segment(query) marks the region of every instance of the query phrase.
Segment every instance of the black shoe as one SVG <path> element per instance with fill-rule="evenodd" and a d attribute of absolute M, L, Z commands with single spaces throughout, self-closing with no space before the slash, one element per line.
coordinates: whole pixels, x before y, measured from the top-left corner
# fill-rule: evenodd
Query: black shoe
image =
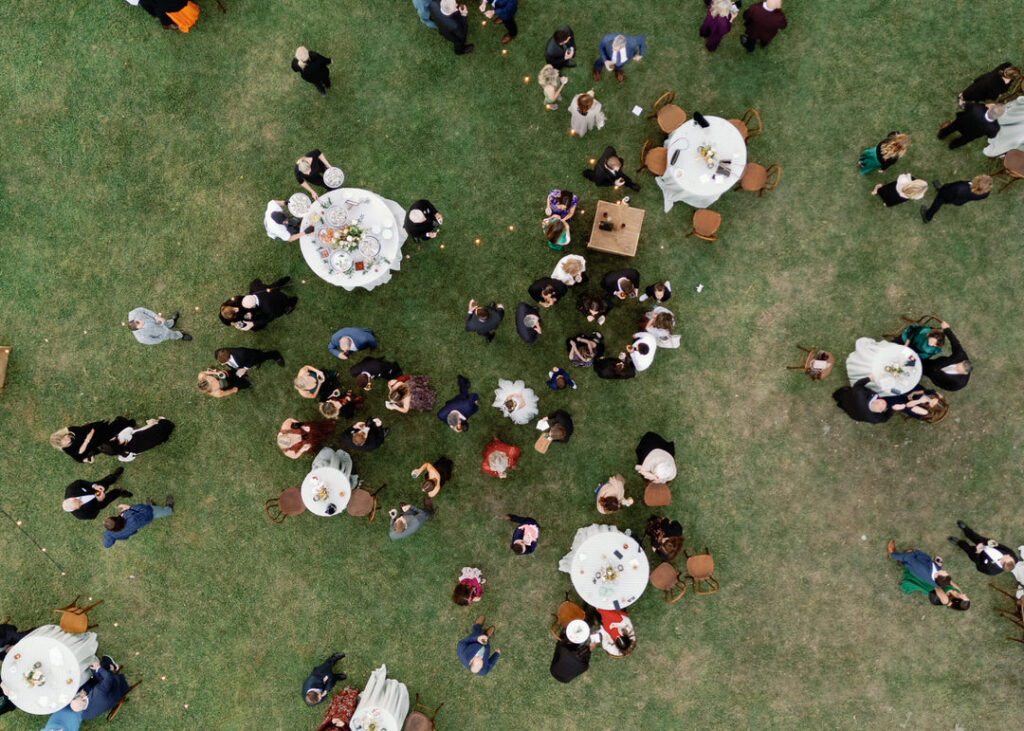
<path fill-rule="evenodd" d="M 337 681 L 338 680 L 343 681 L 347 679 L 347 674 L 343 673 L 341 673 L 336 676 Z"/>
<path fill-rule="evenodd" d="M 165 501 L 165 507 L 173 509 L 175 503 L 174 498 L 172 494 L 167 494 Z"/>
<path fill-rule="evenodd" d="M 330 659 L 332 663 L 335 663 L 342 659 L 346 656 L 345 653 L 334 653 Z"/>
<path fill-rule="evenodd" d="M 130 498 L 134 496 L 132 492 L 128 491 L 122 491 L 123 496 L 129 498 Z"/>
<path fill-rule="evenodd" d="M 283 357 L 280 353 L 277 353 L 276 358 L 274 358 L 275 362 L 281 367 L 285 367 L 285 361 Z"/>
<path fill-rule="evenodd" d="M 563 64 L 563 67 L 570 68 L 574 68 L 578 66 L 575 62 L 570 61 Z"/>
<path fill-rule="evenodd" d="M 490 343 L 494 339 L 495 335 L 492 331 L 491 333 L 487 333 L 484 335 L 486 343 Z"/>
<path fill-rule="evenodd" d="M 112 672 L 116 673 L 120 673 L 122 667 L 115 660 L 108 655 L 103 655 L 100 661 L 105 660 L 112 666 Z"/>
<path fill-rule="evenodd" d="M 180 313 L 176 311 L 172 315 L 170 319 L 174 321 L 177 321 L 180 315 Z"/>
<path fill-rule="evenodd" d="M 474 44 L 469 44 L 464 47 L 463 55 L 466 54 L 473 52 L 474 48 Z"/>
<path fill-rule="evenodd" d="M 920 208 L 920 213 L 924 223 L 929 223 L 930 219 L 927 214 L 927 207 L 922 205 Z"/>
<path fill-rule="evenodd" d="M 635 183 L 630 183 L 627 187 L 636 192 L 640 192 L 640 185 Z"/>
<path fill-rule="evenodd" d="M 186 333 L 182 333 L 181 341 L 182 340 L 186 342 L 192 341 L 192 336 Z"/>
<path fill-rule="evenodd" d="M 954 537 L 952 536 L 948 536 L 948 541 L 952 544 L 956 546 L 959 546 L 958 540 Z"/>
<path fill-rule="evenodd" d="M 111 475 L 114 481 L 120 478 L 124 471 L 124 467 L 118 467 Z"/>
<path fill-rule="evenodd" d="M 967 524 L 963 521 L 962 520 L 958 520 L 956 524 L 961 530 L 965 530 L 968 528 Z"/>
<path fill-rule="evenodd" d="M 936 190 L 940 188 L 943 184 L 940 181 L 936 180 L 932 180 L 932 185 Z"/>

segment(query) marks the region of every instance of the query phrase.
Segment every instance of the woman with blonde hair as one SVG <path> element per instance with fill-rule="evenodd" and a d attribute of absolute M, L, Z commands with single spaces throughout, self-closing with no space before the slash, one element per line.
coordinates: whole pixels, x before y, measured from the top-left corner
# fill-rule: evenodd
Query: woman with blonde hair
<path fill-rule="evenodd" d="M 112 422 L 104 421 L 98 421 L 79 426 L 71 426 L 60 429 L 50 435 L 49 442 L 55 448 L 63 451 L 77 461 L 84 463 L 93 463 L 95 455 L 101 452 L 100 447 L 105 443 L 116 438 L 123 429 L 135 426 L 135 421 L 124 417 L 116 417 Z"/>
<path fill-rule="evenodd" d="M 244 377 L 235 375 L 233 371 L 229 372 L 216 368 L 208 368 L 198 373 L 197 387 L 203 393 L 214 398 L 221 398 L 235 393 L 241 388 L 249 388 L 249 383 Z"/>
<path fill-rule="evenodd" d="M 552 278 L 560 281 L 568 286 L 572 286 L 583 282 L 585 278 L 584 273 L 586 269 L 586 262 L 584 257 L 576 254 L 571 254 L 562 257 L 558 262 L 551 275 Z"/>
<path fill-rule="evenodd" d="M 700 36 L 707 39 L 705 44 L 708 51 L 714 52 L 722 40 L 731 30 L 732 23 L 738 15 L 738 6 L 731 0 L 712 0 L 708 5 L 708 11 L 699 31 Z"/>
<path fill-rule="evenodd" d="M 596 128 L 600 130 L 604 126 L 606 119 L 601 103 L 595 100 L 593 88 L 587 92 L 575 95 L 570 103 L 569 110 L 571 117 L 571 129 L 574 134 L 582 138 L 588 132 Z"/>
<path fill-rule="evenodd" d="M 328 67 L 331 63 L 331 59 L 300 46 L 296 50 L 291 65 L 293 71 L 299 73 L 302 79 L 314 85 L 322 96 L 326 96 L 326 90 L 331 87 Z"/>
<path fill-rule="evenodd" d="M 559 72 L 550 64 L 546 64 L 538 74 L 537 80 L 544 92 L 545 109 L 549 111 L 556 110 L 558 107 L 557 101 L 561 100 L 561 93 L 568 81 L 568 77 L 560 76 Z"/>
<path fill-rule="evenodd" d="M 315 399 L 321 402 L 328 400 L 338 386 L 337 372 L 330 370 L 320 370 L 306 364 L 301 368 L 293 382 L 294 387 L 302 398 Z"/>
<path fill-rule="evenodd" d="M 867 148 L 861 152 L 859 161 L 860 173 L 865 174 L 876 170 L 882 172 L 897 162 L 906 152 L 910 145 L 910 139 L 908 135 L 893 131 L 874 148 Z"/>
<path fill-rule="evenodd" d="M 879 184 L 873 189 L 872 194 L 878 196 L 886 207 L 892 207 L 904 203 L 908 200 L 921 200 L 928 190 L 928 183 L 923 180 L 914 178 L 910 173 L 903 173 L 895 180 L 885 185 Z"/>

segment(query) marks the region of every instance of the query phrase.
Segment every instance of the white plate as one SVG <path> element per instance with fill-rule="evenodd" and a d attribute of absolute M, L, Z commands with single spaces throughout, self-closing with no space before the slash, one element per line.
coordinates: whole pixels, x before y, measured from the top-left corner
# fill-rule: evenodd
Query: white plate
<path fill-rule="evenodd" d="M 335 251 L 335 252 L 328 258 L 333 269 L 344 272 L 348 270 L 352 265 L 351 258 L 347 252 L 341 251 Z"/>
<path fill-rule="evenodd" d="M 344 225 L 347 219 L 347 212 L 340 206 L 331 206 L 326 212 L 324 217 L 327 223 L 332 226 L 339 227 Z"/>
<path fill-rule="evenodd" d="M 331 189 L 335 189 L 340 187 L 343 185 L 345 177 L 343 171 L 339 168 L 333 166 L 324 171 L 323 178 L 325 186 Z"/>
<path fill-rule="evenodd" d="M 360 252 L 364 257 L 371 258 L 375 257 L 380 252 L 381 246 L 379 241 L 371 235 L 364 235 L 358 247 Z"/>
<path fill-rule="evenodd" d="M 391 228 L 387 228 L 383 230 L 382 234 L 384 239 L 386 240 L 390 240 L 393 236 L 393 232 Z"/>
<path fill-rule="evenodd" d="M 301 193 L 294 193 L 289 199 L 287 203 L 288 210 L 293 216 L 300 217 L 304 216 L 309 210 L 312 202 L 308 195 Z"/>
<path fill-rule="evenodd" d="M 689 140 L 683 136 L 678 142 L 676 146 L 681 150 L 685 150 L 689 148 L 690 144 Z"/>

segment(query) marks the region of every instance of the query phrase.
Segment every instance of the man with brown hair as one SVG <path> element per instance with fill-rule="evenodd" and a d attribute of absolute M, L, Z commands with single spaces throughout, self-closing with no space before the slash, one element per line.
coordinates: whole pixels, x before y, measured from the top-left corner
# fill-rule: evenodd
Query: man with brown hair
<path fill-rule="evenodd" d="M 583 176 L 599 187 L 618 187 L 626 186 L 635 191 L 640 191 L 640 186 L 629 178 L 623 171 L 623 164 L 614 147 L 608 146 L 594 165 L 593 169 L 583 171 Z"/>
<path fill-rule="evenodd" d="M 486 306 L 479 306 L 475 300 L 471 299 L 468 305 L 468 311 L 465 326 L 466 332 L 474 332 L 484 337 L 488 344 L 494 339 L 495 331 L 500 324 L 504 316 L 504 304 L 492 302 Z"/>
<path fill-rule="evenodd" d="M 151 500 L 147 499 L 144 504 L 129 505 L 120 503 L 117 507 L 118 515 L 105 518 L 104 523 L 105 532 L 103 538 L 104 548 L 111 548 L 118 540 L 126 540 L 154 520 L 170 516 L 173 512 L 174 500 L 173 495 L 167 494 L 165 503 L 166 507 L 154 506 Z"/>

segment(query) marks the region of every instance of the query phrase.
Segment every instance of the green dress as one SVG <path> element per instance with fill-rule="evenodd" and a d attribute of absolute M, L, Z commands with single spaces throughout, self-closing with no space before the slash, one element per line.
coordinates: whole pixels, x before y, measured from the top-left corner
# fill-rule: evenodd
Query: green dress
<path fill-rule="evenodd" d="M 928 595 L 934 590 L 935 586 L 912 574 L 908 568 L 904 567 L 902 581 L 900 588 L 903 593 L 908 594 L 915 592 L 919 592 Z"/>

